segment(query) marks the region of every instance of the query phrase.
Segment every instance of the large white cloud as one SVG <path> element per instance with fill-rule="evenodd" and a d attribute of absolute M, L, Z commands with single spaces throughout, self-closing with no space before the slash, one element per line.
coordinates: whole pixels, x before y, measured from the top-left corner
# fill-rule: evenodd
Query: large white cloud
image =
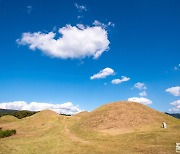
<path fill-rule="evenodd" d="M 139 82 L 135 84 L 134 87 L 141 90 L 142 89 L 147 89 L 144 83 Z"/>
<path fill-rule="evenodd" d="M 174 108 L 169 109 L 170 112 L 175 113 L 180 113 L 180 100 L 178 100 L 176 101 L 169 103 L 174 106 L 172 107 Z"/>
<path fill-rule="evenodd" d="M 175 96 L 180 96 L 180 86 L 175 86 L 177 87 L 172 87 L 165 90 L 165 91 L 170 93 L 171 94 Z"/>
<path fill-rule="evenodd" d="M 110 82 L 113 84 L 121 84 L 123 82 L 129 81 L 131 79 L 129 77 L 121 76 L 121 79 L 114 79 Z"/>
<path fill-rule="evenodd" d="M 22 38 L 16 40 L 19 45 L 28 45 L 31 50 L 35 50 L 38 49 L 40 50 L 47 55 L 54 57 L 65 59 L 69 58 L 73 59 L 74 58 L 83 58 L 93 56 L 94 60 L 101 56 L 101 54 L 109 49 L 109 45 L 110 43 L 108 39 L 107 32 L 103 27 L 99 26 L 92 26 L 92 27 L 81 25 L 83 24 L 79 24 L 75 26 L 67 25 L 59 29 L 59 34 L 61 35 L 59 38 L 55 39 L 56 33 L 52 32 L 47 33 L 37 32 L 32 33 L 28 32 L 22 34 Z"/>
<path fill-rule="evenodd" d="M 133 102 L 135 102 L 140 103 L 145 105 L 152 104 L 152 101 L 146 98 L 142 97 L 131 97 L 133 98 L 128 98 L 128 101 Z"/>
<path fill-rule="evenodd" d="M 37 111 L 46 110 L 44 109 L 49 109 L 54 111 L 60 114 L 60 113 L 65 114 L 70 114 L 72 115 L 82 111 L 78 106 L 75 106 L 70 102 L 65 103 L 61 104 L 42 103 L 36 102 L 32 102 L 28 104 L 27 102 L 23 101 L 16 101 L 12 102 L 8 102 L 0 103 L 0 108 L 5 109 L 23 110 Z"/>
<path fill-rule="evenodd" d="M 111 68 L 106 68 L 102 70 L 101 70 L 99 73 L 95 74 L 89 78 L 92 80 L 95 79 L 106 78 L 108 76 L 116 74 L 115 73 L 113 69 Z"/>

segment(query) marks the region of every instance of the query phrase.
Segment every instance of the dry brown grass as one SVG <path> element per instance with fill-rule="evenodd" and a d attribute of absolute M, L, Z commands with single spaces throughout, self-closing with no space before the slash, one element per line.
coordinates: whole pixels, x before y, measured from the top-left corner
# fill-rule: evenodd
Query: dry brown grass
<path fill-rule="evenodd" d="M 163 113 L 159 112 L 144 105 L 138 103 L 132 102 L 115 102 L 117 103 L 112 103 L 102 106 L 90 113 L 85 115 L 80 122 L 80 125 L 85 128 L 90 128 L 98 130 L 106 131 L 107 130 L 111 130 L 114 132 L 125 132 L 138 129 L 152 126 L 157 128 L 161 127 L 161 123 L 164 121 L 165 122 L 169 125 L 170 124 L 176 123 L 178 120 Z"/>
<path fill-rule="evenodd" d="M 19 119 L 15 117 L 10 115 L 8 115 L 0 117 L 0 124 L 12 122 L 15 122 L 19 120 Z"/>
<path fill-rule="evenodd" d="M 86 111 L 81 111 L 83 112 L 80 112 L 74 115 L 76 117 L 77 116 L 78 117 L 82 117 L 88 114 L 90 112 Z"/>

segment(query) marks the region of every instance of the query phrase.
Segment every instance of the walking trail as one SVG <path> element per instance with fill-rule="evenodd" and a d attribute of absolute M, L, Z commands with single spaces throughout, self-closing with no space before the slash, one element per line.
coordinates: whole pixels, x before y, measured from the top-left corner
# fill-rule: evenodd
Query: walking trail
<path fill-rule="evenodd" d="M 76 142 L 80 142 L 84 144 L 90 144 L 90 142 L 79 137 L 74 134 L 68 129 L 66 121 L 66 117 L 64 115 L 63 120 L 65 134 L 73 141 Z"/>

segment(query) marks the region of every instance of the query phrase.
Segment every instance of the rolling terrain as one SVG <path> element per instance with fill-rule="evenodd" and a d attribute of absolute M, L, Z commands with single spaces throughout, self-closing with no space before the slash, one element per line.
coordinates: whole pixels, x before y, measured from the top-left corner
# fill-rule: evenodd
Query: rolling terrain
<path fill-rule="evenodd" d="M 49 110 L 45 110 L 28 117 L 21 119 L 9 116 L 4 116 L 0 118 L 0 127 L 5 130 L 8 129 L 16 129 L 17 134 L 10 137 L 0 139 L 0 154 L 4 154 L 9 153 L 16 154 L 49 153 L 55 154 L 66 153 L 82 154 L 91 153 L 114 153 L 121 154 L 141 153 L 154 154 L 175 153 L 175 143 L 180 141 L 180 120 L 177 119 L 163 113 L 159 112 L 141 104 L 130 102 L 117 102 L 104 105 L 91 112 L 83 112 L 73 116 L 67 116 L 61 115 Z M 167 129 L 162 129 L 162 123 L 163 121 L 167 123 Z"/>

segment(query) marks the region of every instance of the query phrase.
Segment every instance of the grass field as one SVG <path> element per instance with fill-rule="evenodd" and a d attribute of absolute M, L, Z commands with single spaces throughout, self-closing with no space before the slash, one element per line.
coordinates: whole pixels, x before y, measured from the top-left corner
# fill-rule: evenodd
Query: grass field
<path fill-rule="evenodd" d="M 39 153 L 47 154 L 59 154 L 63 153 L 84 154 L 103 153 L 108 154 L 112 153 L 117 154 L 145 153 L 150 154 L 171 154 L 175 153 L 175 143 L 180 141 L 180 121 L 170 117 L 171 122 L 166 129 L 161 128 L 161 123 L 155 127 L 153 126 L 137 128 L 130 131 L 125 131 L 124 133 L 121 129 L 118 133 L 112 133 L 112 130 L 108 132 L 108 128 L 106 131 L 100 131 L 97 129 L 93 129 L 89 127 L 82 127 L 82 123 L 84 114 L 82 116 L 74 116 L 68 117 L 57 114 L 51 111 L 42 111 L 30 117 L 22 119 L 9 122 L 9 119 L 6 123 L 4 116 L 3 123 L 0 121 L 0 126 L 4 129 L 16 129 L 17 134 L 10 137 L 0 139 L 0 154 L 41 154 Z M 114 129 L 115 132 L 118 132 L 118 130 Z"/>

